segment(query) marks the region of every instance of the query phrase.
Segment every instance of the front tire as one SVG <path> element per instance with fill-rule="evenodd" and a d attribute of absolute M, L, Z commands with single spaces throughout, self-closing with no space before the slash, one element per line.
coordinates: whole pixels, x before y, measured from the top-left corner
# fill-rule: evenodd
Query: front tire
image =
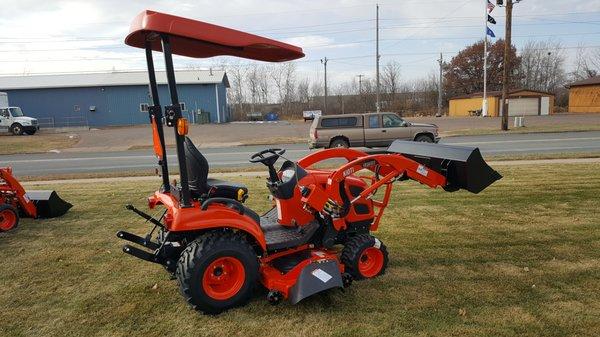
<path fill-rule="evenodd" d="M 341 138 L 337 138 L 332 141 L 330 145 L 330 148 L 349 148 L 349 144 L 346 140 Z"/>
<path fill-rule="evenodd" d="M 341 260 L 345 267 L 345 272 L 349 273 L 355 280 L 360 280 L 375 277 L 384 274 L 388 263 L 388 254 L 386 246 L 378 239 L 371 235 L 366 234 L 362 234 L 351 238 L 346 243 L 342 251 Z"/>
<path fill-rule="evenodd" d="M 12 134 L 18 136 L 18 135 L 22 135 L 24 131 L 22 125 L 16 123 L 11 126 L 10 130 Z"/>
<path fill-rule="evenodd" d="M 0 207 L 0 232 L 3 232 L 11 230 L 17 227 L 20 219 L 18 213 L 16 209 L 10 205 L 6 204 L 2 204 Z"/>
<path fill-rule="evenodd" d="M 34 135 L 36 132 L 36 130 L 29 130 L 24 132 L 28 135 Z"/>
<path fill-rule="evenodd" d="M 432 138 L 433 137 L 431 137 L 427 135 L 420 135 L 415 138 L 416 143 L 417 142 L 423 142 L 432 143 L 434 142 Z"/>
<path fill-rule="evenodd" d="M 188 245 L 181 255 L 177 267 L 176 275 L 180 288 L 180 292 L 191 307 L 208 314 L 217 314 L 234 307 L 245 304 L 251 297 L 255 288 L 258 283 L 259 267 L 258 259 L 255 252 L 242 233 L 222 232 L 212 232 L 199 237 Z"/>

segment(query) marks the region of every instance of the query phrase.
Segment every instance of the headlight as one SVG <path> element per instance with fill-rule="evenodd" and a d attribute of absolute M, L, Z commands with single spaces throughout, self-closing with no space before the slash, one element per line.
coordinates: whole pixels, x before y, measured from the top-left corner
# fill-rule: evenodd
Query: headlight
<path fill-rule="evenodd" d="M 294 177 L 295 171 L 292 169 L 287 169 L 282 172 L 282 182 L 284 182 L 284 183 L 289 181 Z"/>

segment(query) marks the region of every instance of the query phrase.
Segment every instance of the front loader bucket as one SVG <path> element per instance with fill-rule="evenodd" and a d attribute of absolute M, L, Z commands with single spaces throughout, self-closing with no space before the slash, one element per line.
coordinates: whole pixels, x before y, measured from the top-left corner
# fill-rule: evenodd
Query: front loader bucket
<path fill-rule="evenodd" d="M 45 190 L 38 190 L 36 191 L 27 191 L 27 197 L 35 204 L 37 211 L 37 216 L 41 218 L 52 218 L 61 216 L 65 214 L 73 205 L 61 199 L 55 191 Z"/>
<path fill-rule="evenodd" d="M 464 189 L 473 193 L 478 193 L 482 191 L 494 182 L 502 178 L 500 174 L 487 165 L 478 148 L 416 142 L 395 140 L 388 149 L 388 152 L 399 153 L 426 166 L 427 167 L 445 176 L 448 184 L 444 189 L 448 191 L 455 191 L 459 189 Z"/>

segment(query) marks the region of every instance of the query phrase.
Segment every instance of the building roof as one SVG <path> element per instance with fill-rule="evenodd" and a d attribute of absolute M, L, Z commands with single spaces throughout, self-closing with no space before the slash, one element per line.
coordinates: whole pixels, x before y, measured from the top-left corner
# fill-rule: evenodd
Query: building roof
<path fill-rule="evenodd" d="M 569 87 L 578 86 L 595 85 L 600 84 L 600 74 L 599 76 L 595 76 L 587 79 L 575 82 L 570 84 Z"/>
<path fill-rule="evenodd" d="M 148 76 L 146 71 L 131 71 L 127 72 L 115 71 L 116 72 L 94 73 L 82 73 L 39 75 L 7 76 L 0 76 L 0 90 L 37 89 L 46 88 L 98 87 L 115 86 L 144 85 L 148 85 Z M 222 83 L 229 88 L 229 83 L 225 71 L 221 70 L 182 70 L 174 72 L 178 84 L 213 84 Z M 157 71 L 156 76 L 158 84 L 167 84 L 166 74 L 164 71 Z"/>
<path fill-rule="evenodd" d="M 513 95 L 520 92 L 526 91 L 538 93 L 544 95 L 550 96 L 554 96 L 554 94 L 552 93 L 542 91 L 526 89 L 514 89 L 509 91 L 508 95 Z M 457 99 L 474 98 L 483 97 L 483 92 L 475 92 L 477 93 L 473 93 L 464 95 L 455 96 L 450 98 L 451 100 L 453 99 Z M 487 94 L 488 97 L 499 97 L 502 95 L 502 91 L 488 91 Z"/>

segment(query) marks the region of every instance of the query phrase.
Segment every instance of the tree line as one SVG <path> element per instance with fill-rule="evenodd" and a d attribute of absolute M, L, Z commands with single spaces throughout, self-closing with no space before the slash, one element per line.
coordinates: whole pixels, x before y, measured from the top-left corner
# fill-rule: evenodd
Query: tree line
<path fill-rule="evenodd" d="M 296 63 L 289 62 L 280 64 L 227 64 L 221 65 L 227 72 L 231 87 L 228 91 L 228 101 L 234 120 L 248 120 L 251 112 L 276 112 L 283 118 L 292 119 L 301 118 L 303 110 L 325 110 L 324 84 L 322 80 L 312 80 L 299 74 Z M 519 51 L 513 46 L 510 50 L 512 60 L 509 69 L 511 76 L 510 89 L 523 88 L 555 93 L 557 106 L 566 108 L 568 98 L 567 83 L 600 75 L 600 49 L 577 48 L 574 68 L 567 70 L 565 49 L 560 42 L 551 41 L 530 41 Z M 408 80 L 402 78 L 401 64 L 395 60 L 383 64 L 380 73 L 380 105 L 382 110 L 398 112 L 402 115 L 432 115 L 437 111 L 438 71 L 434 70 L 421 78 Z M 480 41 L 465 48 L 443 65 L 443 100 L 445 108 L 449 98 L 459 95 L 483 92 L 483 64 L 484 42 Z M 376 110 L 376 87 L 375 78 L 363 77 L 328 85 L 327 113 L 357 113 Z M 500 39 L 488 45 L 488 91 L 502 90 L 504 40 Z"/>

